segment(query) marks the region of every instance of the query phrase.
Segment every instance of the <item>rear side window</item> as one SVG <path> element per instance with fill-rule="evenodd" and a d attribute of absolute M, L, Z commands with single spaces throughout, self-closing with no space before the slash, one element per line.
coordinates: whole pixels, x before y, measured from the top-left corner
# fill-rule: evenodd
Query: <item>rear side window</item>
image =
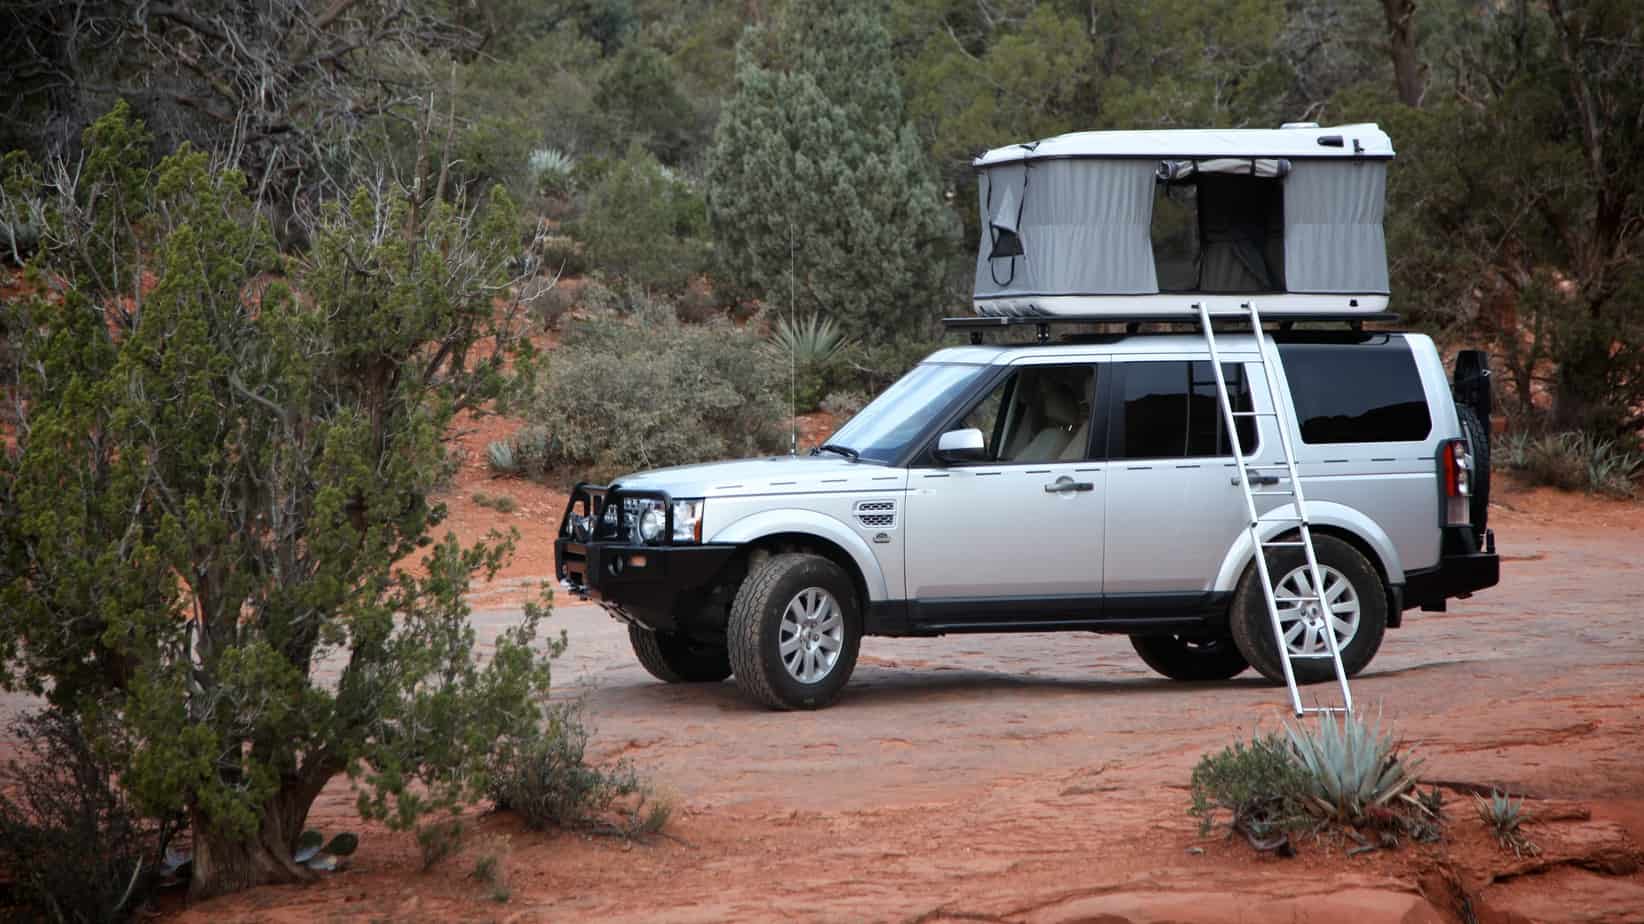
<path fill-rule="evenodd" d="M 1421 378 L 1407 342 L 1401 338 L 1385 337 L 1362 343 L 1291 343 L 1278 345 L 1303 441 L 1310 444 L 1420 441 L 1427 437 L 1431 429 L 1431 419 Z"/>
<path fill-rule="evenodd" d="M 1218 399 L 1213 370 L 1208 362 L 1165 362 L 1129 362 L 1116 365 L 1120 373 L 1121 428 L 1115 458 L 1151 459 L 1232 456 Z M 1223 363 L 1223 371 L 1234 411 L 1251 410 L 1250 390 L 1243 365 Z M 1237 420 L 1242 447 L 1247 455 L 1257 447 L 1253 418 L 1244 417 Z"/>

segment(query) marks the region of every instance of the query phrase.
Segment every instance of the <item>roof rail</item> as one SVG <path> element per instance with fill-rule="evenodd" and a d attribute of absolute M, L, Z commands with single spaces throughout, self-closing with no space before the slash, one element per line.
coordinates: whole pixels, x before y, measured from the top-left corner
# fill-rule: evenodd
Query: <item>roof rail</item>
<path fill-rule="evenodd" d="M 1180 325 L 1198 329 L 1200 322 L 1199 317 L 1178 312 L 1145 312 L 1083 316 L 972 316 L 943 318 L 945 330 L 969 332 L 971 344 L 980 344 L 986 332 L 1030 325 L 1036 327 L 1036 340 L 1041 343 L 1050 343 L 1050 327 L 1054 325 L 1123 325 L 1128 333 L 1138 332 L 1142 324 L 1163 324 Z M 1328 323 L 1345 325 L 1349 330 L 1362 330 L 1365 322 L 1390 323 L 1399 321 L 1399 315 L 1391 312 L 1368 313 L 1346 316 L 1336 312 L 1313 314 L 1290 314 L 1274 319 L 1264 319 L 1264 326 L 1288 331 L 1297 323 Z M 1211 313 L 1212 322 L 1222 321 L 1230 324 L 1249 323 L 1249 314 L 1241 310 Z"/>

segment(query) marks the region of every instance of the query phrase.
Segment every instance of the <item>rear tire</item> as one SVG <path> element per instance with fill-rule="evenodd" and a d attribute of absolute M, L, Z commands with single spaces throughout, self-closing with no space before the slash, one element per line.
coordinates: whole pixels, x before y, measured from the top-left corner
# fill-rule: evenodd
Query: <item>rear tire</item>
<path fill-rule="evenodd" d="M 816 709 L 834 702 L 853 671 L 859 648 L 862 623 L 853 583 L 841 568 L 825 557 L 809 554 L 781 554 L 770 557 L 749 572 L 731 606 L 728 634 L 730 659 L 738 686 L 753 700 L 775 709 Z"/>
<path fill-rule="evenodd" d="M 1491 446 L 1488 428 L 1471 407 L 1458 405 L 1457 410 L 1463 433 L 1468 440 L 1474 462 L 1471 480 L 1470 519 L 1477 538 L 1482 542 L 1487 527 L 1491 474 Z"/>
<path fill-rule="evenodd" d="M 1340 652 L 1346 675 L 1353 676 L 1367 666 L 1379 648 L 1385 632 L 1389 600 L 1379 574 L 1368 560 L 1349 544 L 1332 536 L 1315 535 L 1313 541 L 1319 567 L 1326 572 L 1327 596 L 1337 593 L 1337 583 L 1343 579 L 1350 585 L 1332 605 L 1344 605 L 1350 598 L 1356 605 L 1356 625 Z M 1230 624 L 1235 645 L 1251 666 L 1271 682 L 1284 683 L 1284 673 L 1255 563 L 1247 568 L 1232 602 Z M 1306 556 L 1302 549 L 1278 549 L 1268 556 L 1269 569 L 1281 596 L 1298 585 L 1289 583 L 1298 577 L 1306 582 Z M 1335 679 L 1334 666 L 1328 658 L 1292 660 L 1292 666 L 1297 684 L 1313 684 Z M 1304 629 L 1293 630 L 1292 649 L 1327 651 L 1322 635 L 1313 636 Z"/>
<path fill-rule="evenodd" d="M 1231 634 L 1219 637 L 1185 637 L 1177 635 L 1131 635 L 1130 640 L 1137 653 L 1148 666 L 1165 677 L 1184 682 L 1228 680 L 1249 668 L 1249 663 L 1237 648 Z"/>
<path fill-rule="evenodd" d="M 642 666 L 654 677 L 668 683 L 702 683 L 723 681 L 733 673 L 726 648 L 692 641 L 679 635 L 658 633 L 632 624 L 628 626 L 631 645 Z"/>

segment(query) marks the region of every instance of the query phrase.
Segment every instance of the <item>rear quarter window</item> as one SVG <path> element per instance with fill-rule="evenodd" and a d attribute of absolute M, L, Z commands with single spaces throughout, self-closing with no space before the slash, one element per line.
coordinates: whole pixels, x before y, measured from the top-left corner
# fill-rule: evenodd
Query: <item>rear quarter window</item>
<path fill-rule="evenodd" d="M 1432 422 L 1421 377 L 1407 342 L 1401 337 L 1369 334 L 1364 341 L 1348 343 L 1280 343 L 1279 348 L 1302 439 L 1307 444 L 1422 441 L 1430 434 Z"/>

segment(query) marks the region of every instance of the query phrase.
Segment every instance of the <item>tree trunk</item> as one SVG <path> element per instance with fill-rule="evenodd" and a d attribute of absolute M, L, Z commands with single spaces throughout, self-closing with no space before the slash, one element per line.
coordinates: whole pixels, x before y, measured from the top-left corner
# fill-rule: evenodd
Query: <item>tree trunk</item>
<path fill-rule="evenodd" d="M 1424 70 L 1417 54 L 1415 24 L 1414 19 L 1416 0 L 1381 0 L 1388 28 L 1388 43 L 1394 71 L 1395 85 L 1399 99 L 1408 106 L 1419 107 L 1424 95 Z"/>
<path fill-rule="evenodd" d="M 290 781 L 263 806 L 258 832 L 247 838 L 225 836 L 212 828 L 208 819 L 196 809 L 190 811 L 193 840 L 193 866 L 189 894 L 192 899 L 203 899 L 261 885 L 311 881 L 316 874 L 291 860 L 292 852 L 303 829 L 309 809 L 324 783 L 322 779 L 318 784 Z"/>

